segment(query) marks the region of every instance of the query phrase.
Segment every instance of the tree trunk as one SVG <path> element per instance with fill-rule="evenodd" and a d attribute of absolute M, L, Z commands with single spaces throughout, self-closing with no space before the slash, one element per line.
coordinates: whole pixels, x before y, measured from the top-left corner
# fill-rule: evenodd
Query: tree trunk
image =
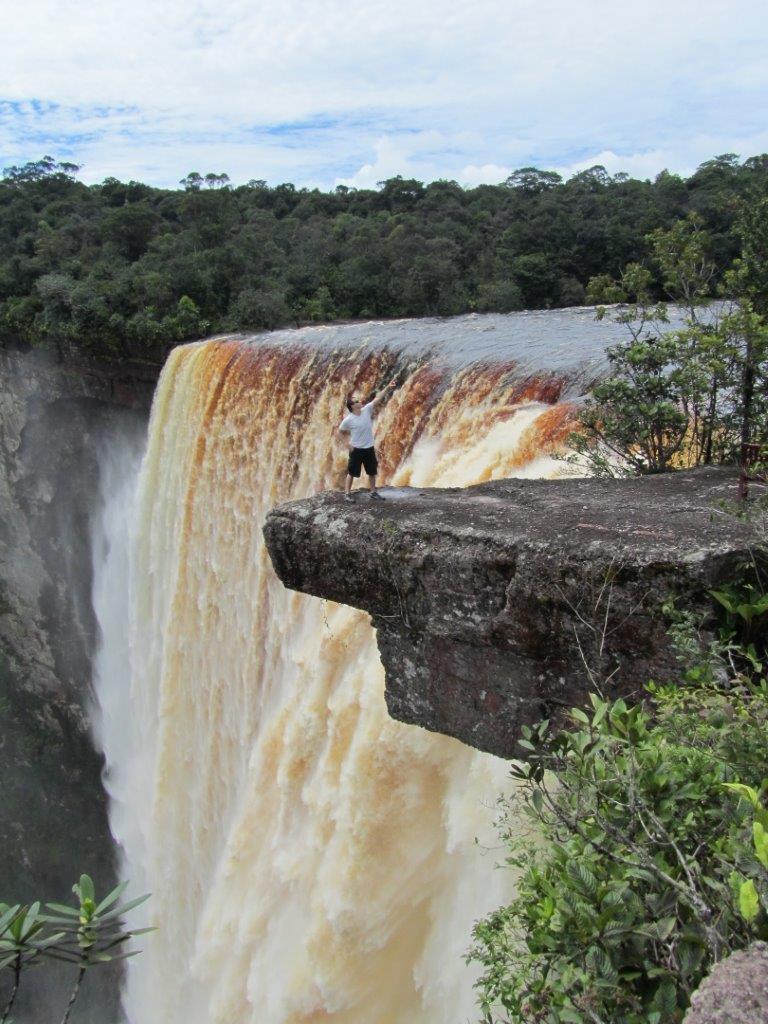
<path fill-rule="evenodd" d="M 742 378 L 741 397 L 741 435 L 740 470 L 738 490 L 739 500 L 745 500 L 748 496 L 748 446 L 751 438 L 752 416 L 752 408 L 754 396 L 755 369 L 754 362 L 754 346 L 751 334 L 747 332 L 746 339 L 745 360 Z"/>
<path fill-rule="evenodd" d="M 717 407 L 717 388 L 714 386 L 710 399 L 708 414 L 708 420 L 705 433 L 705 441 L 703 459 L 705 465 L 711 464 L 712 460 L 712 451 L 714 424 Z"/>

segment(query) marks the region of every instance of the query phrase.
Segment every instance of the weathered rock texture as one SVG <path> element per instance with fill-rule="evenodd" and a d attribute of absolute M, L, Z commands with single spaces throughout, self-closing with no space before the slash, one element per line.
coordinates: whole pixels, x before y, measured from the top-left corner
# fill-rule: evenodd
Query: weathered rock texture
<path fill-rule="evenodd" d="M 90 735 L 91 661 L 97 631 L 91 605 L 90 525 L 99 492 L 98 448 L 113 431 L 142 430 L 155 376 L 154 368 L 58 364 L 46 353 L 0 350 L 0 735 L 0 899 L 71 898 L 70 887 L 82 870 L 92 874 L 102 890 L 113 882 L 115 867 L 101 776 L 102 761 Z M 40 1006 L 19 1007 L 21 1020 L 49 1019 L 43 1008 L 51 993 L 30 985 L 26 993 L 40 995 Z M 94 1018 L 103 1019 L 109 1004 L 101 1001 L 101 1015 Z"/>
<path fill-rule="evenodd" d="M 461 490 L 388 490 L 382 503 L 360 496 L 352 506 L 334 492 L 277 507 L 268 518 L 263 532 L 276 571 L 287 587 L 367 610 L 371 614 L 386 675 L 387 708 L 394 718 L 454 736 L 474 746 L 503 756 L 513 756 L 521 726 L 583 700 L 590 686 L 589 671 L 611 692 L 632 693 L 650 680 L 674 672 L 675 662 L 660 604 L 674 596 L 681 607 L 703 612 L 712 605 L 707 592 L 725 578 L 758 540 L 755 528 L 721 512 L 717 502 L 735 496 L 735 475 L 721 469 L 630 480 L 505 480 Z"/>
<path fill-rule="evenodd" d="M 756 942 L 745 950 L 734 953 L 715 966 L 709 976 L 692 997 L 691 1006 L 684 1019 L 684 1024 L 768 1024 L 768 943 Z"/>

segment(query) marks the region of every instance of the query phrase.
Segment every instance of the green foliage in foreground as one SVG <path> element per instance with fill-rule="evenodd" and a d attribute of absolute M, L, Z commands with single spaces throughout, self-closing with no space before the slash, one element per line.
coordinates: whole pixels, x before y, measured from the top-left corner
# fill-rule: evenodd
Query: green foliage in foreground
<path fill-rule="evenodd" d="M 681 686 L 650 686 L 646 703 L 635 706 L 593 695 L 589 709 L 572 709 L 568 726 L 555 730 L 546 721 L 524 733 L 528 760 L 512 769 L 518 784 L 513 797 L 502 803 L 501 826 L 510 868 L 520 874 L 516 899 L 476 925 L 470 958 L 480 964 L 479 1001 L 485 1024 L 678 1024 L 693 993 L 714 962 L 756 938 L 768 939 L 768 682 L 765 671 L 766 597 L 740 586 L 718 591 L 718 601 L 729 613 L 719 635 L 702 650 L 689 618 L 677 616 L 675 635 L 684 663 Z M 699 662 L 687 660 L 695 647 Z"/>
<path fill-rule="evenodd" d="M 564 180 L 552 172 L 523 167 L 502 183 L 465 189 L 452 181 L 423 182 L 395 177 L 372 189 L 337 188 L 328 192 L 257 180 L 231 187 L 226 175 L 191 173 L 173 190 L 110 178 L 90 187 L 75 179 L 78 167 L 46 158 L 6 170 L 0 182 L 0 341 L 50 345 L 65 354 L 72 349 L 161 360 L 173 343 L 212 332 L 270 329 L 290 324 L 358 318 L 444 315 L 580 305 L 590 278 L 610 277 L 647 254 L 646 236 L 695 212 L 711 237 L 712 293 L 738 251 L 734 212 L 768 184 L 768 155 L 743 160 L 728 153 L 707 161 L 687 178 L 665 172 L 645 182 L 595 166 Z M 663 295 L 662 271 L 653 270 L 653 294 Z"/>
<path fill-rule="evenodd" d="M 126 930 L 123 919 L 124 915 L 144 902 L 149 896 L 143 896 L 123 904 L 118 903 L 129 883 L 121 883 L 101 900 L 97 900 L 92 879 L 84 874 L 72 888 L 78 902 L 73 906 L 57 903 L 47 903 L 43 913 L 40 902 L 29 905 L 14 905 L 0 904 L 0 969 L 10 973 L 13 979 L 9 997 L 0 1014 L 0 1024 L 9 1024 L 14 1005 L 26 970 L 52 960 L 72 965 L 76 972 L 70 996 L 61 1018 L 61 1024 L 67 1024 L 87 971 L 94 967 L 133 956 L 136 952 L 125 952 L 124 947 L 130 938 L 143 934 L 153 929 Z"/>

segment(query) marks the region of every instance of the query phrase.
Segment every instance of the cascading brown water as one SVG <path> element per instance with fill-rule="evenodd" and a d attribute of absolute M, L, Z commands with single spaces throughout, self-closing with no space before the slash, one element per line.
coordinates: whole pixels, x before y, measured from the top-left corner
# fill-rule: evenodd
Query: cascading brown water
<path fill-rule="evenodd" d="M 284 590 L 272 571 L 260 535 L 265 514 L 274 504 L 343 484 L 345 453 L 336 431 L 348 390 L 364 394 L 397 372 L 402 383 L 377 420 L 384 483 L 423 486 L 465 485 L 510 475 L 548 476 L 564 470 L 548 454 L 568 430 L 570 405 L 558 402 L 562 380 L 521 375 L 509 364 L 487 363 L 449 374 L 424 360 L 407 368 L 388 351 L 333 352 L 232 341 L 212 341 L 174 349 L 158 386 L 131 525 L 129 608 L 110 617 L 97 606 L 105 633 L 129 617 L 129 668 L 104 662 L 110 635 L 102 646 L 100 701 L 114 825 L 133 890 L 152 891 L 149 916 L 157 928 L 129 969 L 125 1003 L 131 1024 L 455 1024 L 475 1018 L 471 971 L 462 963 L 473 921 L 510 894 L 511 874 L 495 870 L 494 802 L 507 783 L 506 764 L 450 739 L 389 720 L 383 698 L 383 675 L 370 622 L 362 613 Z"/>

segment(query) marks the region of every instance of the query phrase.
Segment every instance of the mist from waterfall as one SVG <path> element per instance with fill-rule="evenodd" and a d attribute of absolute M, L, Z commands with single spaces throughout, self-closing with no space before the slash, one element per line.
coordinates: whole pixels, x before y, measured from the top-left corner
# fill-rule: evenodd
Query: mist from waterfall
<path fill-rule="evenodd" d="M 514 879 L 501 870 L 493 825 L 495 799 L 508 784 L 506 763 L 446 737 L 392 721 L 385 712 L 383 675 L 369 618 L 360 612 L 287 591 L 273 574 L 260 532 L 268 509 L 283 501 L 342 485 L 345 455 L 335 434 L 347 390 L 363 394 L 397 373 L 402 384 L 382 411 L 377 428 L 385 483 L 419 486 L 465 485 L 509 475 L 546 476 L 564 472 L 549 454 L 567 434 L 572 409 L 561 397 L 564 379 L 523 373 L 512 363 L 485 363 L 447 371 L 424 356 L 409 363 L 388 351 L 350 351 L 220 340 L 176 348 L 158 384 L 141 471 L 136 450 L 118 452 L 104 478 L 105 502 L 97 544 L 94 602 L 103 634 L 96 674 L 113 825 L 132 892 L 152 891 L 147 917 L 157 928 L 129 966 L 124 1002 L 130 1024 L 458 1024 L 475 1018 L 472 970 L 463 963 L 473 921 L 510 896 Z"/>
<path fill-rule="evenodd" d="M 105 754 L 104 782 L 110 797 L 110 827 L 118 843 L 122 870 L 125 866 L 125 849 L 135 849 L 136 841 L 132 834 L 139 826 L 132 802 L 122 803 L 119 795 L 123 786 L 132 787 L 139 750 L 127 726 L 131 719 L 131 659 L 128 630 L 132 532 L 138 478 L 146 440 L 135 424 L 131 431 L 104 437 L 99 451 L 101 507 L 94 519 L 91 539 L 94 567 L 92 599 L 101 634 L 94 658 L 94 677 L 96 681 L 98 701 L 91 710 L 91 718 L 97 742 Z M 136 874 L 138 864 L 133 862 L 129 876 L 133 883 L 132 892 L 143 884 L 144 880 Z"/>

